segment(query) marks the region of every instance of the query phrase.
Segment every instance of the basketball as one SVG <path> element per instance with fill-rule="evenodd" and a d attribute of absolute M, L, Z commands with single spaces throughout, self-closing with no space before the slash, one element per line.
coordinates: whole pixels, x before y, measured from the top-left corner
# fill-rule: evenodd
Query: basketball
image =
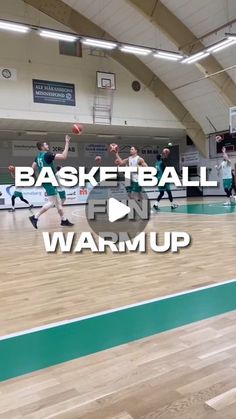
<path fill-rule="evenodd" d="M 102 159 L 101 156 L 96 156 L 95 159 L 96 164 L 97 163 L 101 163 Z"/>
<path fill-rule="evenodd" d="M 11 165 L 8 167 L 8 170 L 12 173 L 16 172 L 15 171 L 15 166 Z"/>
<path fill-rule="evenodd" d="M 109 146 L 109 151 L 112 152 L 117 153 L 119 150 L 119 148 L 117 144 L 113 143 L 112 142 Z"/>
<path fill-rule="evenodd" d="M 164 148 L 162 154 L 163 152 L 164 157 L 168 158 L 167 157 L 170 155 L 170 150 L 168 148 Z"/>
<path fill-rule="evenodd" d="M 77 135 L 81 135 L 83 131 L 83 126 L 79 123 L 77 123 L 73 125 L 72 128 L 72 133 Z"/>

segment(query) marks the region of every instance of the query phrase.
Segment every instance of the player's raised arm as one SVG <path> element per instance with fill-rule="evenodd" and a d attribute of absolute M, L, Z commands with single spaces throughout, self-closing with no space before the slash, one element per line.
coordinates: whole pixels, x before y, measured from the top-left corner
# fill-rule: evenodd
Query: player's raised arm
<path fill-rule="evenodd" d="M 223 146 L 222 151 L 224 160 L 227 161 L 228 164 L 231 164 L 231 160 L 229 158 L 228 154 L 226 152 L 226 148 L 224 147 Z"/>
<path fill-rule="evenodd" d="M 128 164 L 128 158 L 122 159 L 119 154 L 119 152 L 116 152 L 116 159 L 118 163 L 119 161 L 119 166 L 124 166 Z"/>
<path fill-rule="evenodd" d="M 69 148 L 70 142 L 71 139 L 69 135 L 66 135 L 65 138 L 65 147 L 62 153 L 59 153 L 55 154 L 55 160 L 63 160 L 67 159 L 68 155 Z"/>

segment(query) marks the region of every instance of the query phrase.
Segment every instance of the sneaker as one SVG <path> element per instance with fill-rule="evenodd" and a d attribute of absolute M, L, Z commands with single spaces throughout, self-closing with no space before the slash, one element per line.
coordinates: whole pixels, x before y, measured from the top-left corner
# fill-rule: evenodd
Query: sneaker
<path fill-rule="evenodd" d="M 9 212 L 15 212 L 15 208 L 11 208 L 10 210 L 9 208 Z"/>
<path fill-rule="evenodd" d="M 174 203 L 171 205 L 171 209 L 175 209 L 178 208 L 178 204 Z"/>
<path fill-rule="evenodd" d="M 65 220 L 61 220 L 61 226 L 70 226 L 68 227 L 75 225 L 72 223 L 67 219 Z"/>
<path fill-rule="evenodd" d="M 37 227 L 38 219 L 34 217 L 36 216 L 33 215 L 29 217 L 29 219 L 35 229 L 39 228 Z"/>
<path fill-rule="evenodd" d="M 158 205 L 156 204 L 154 204 L 153 206 L 153 210 L 154 209 L 157 211 L 160 209 Z"/>
<path fill-rule="evenodd" d="M 34 205 L 32 203 L 29 207 L 29 211 L 30 210 L 34 208 Z"/>

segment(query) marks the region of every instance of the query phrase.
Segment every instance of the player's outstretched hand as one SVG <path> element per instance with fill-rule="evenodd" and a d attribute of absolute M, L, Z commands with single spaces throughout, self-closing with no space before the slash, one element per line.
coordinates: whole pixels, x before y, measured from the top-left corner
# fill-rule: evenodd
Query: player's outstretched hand
<path fill-rule="evenodd" d="M 65 136 L 65 141 L 66 143 L 70 143 L 71 137 L 68 135 Z"/>

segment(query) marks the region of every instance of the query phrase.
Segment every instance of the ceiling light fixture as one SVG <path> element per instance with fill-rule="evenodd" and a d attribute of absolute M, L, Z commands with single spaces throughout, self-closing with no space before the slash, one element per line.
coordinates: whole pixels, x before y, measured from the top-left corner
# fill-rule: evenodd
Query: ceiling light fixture
<path fill-rule="evenodd" d="M 83 38 L 81 41 L 83 44 L 96 47 L 99 48 L 111 50 L 117 47 L 117 43 L 113 42 L 100 40 L 89 38 Z"/>
<path fill-rule="evenodd" d="M 30 28 L 27 26 L 21 25 L 23 24 L 18 24 L 10 22 L 6 22 L 1 20 L 0 23 L 0 29 L 14 31 L 14 32 L 25 33 L 29 32 Z"/>
<path fill-rule="evenodd" d="M 37 136 L 37 135 L 41 136 L 45 136 L 49 133 L 48 132 L 42 131 L 26 131 L 25 134 L 28 135 L 32 135 Z"/>
<path fill-rule="evenodd" d="M 171 53 L 163 51 L 158 51 L 158 52 L 153 54 L 154 57 L 159 58 L 165 59 L 169 60 L 178 61 L 182 58 L 183 58 L 183 55 L 181 55 L 177 53 Z"/>
<path fill-rule="evenodd" d="M 124 45 L 123 44 L 120 48 L 121 51 L 123 52 L 130 53 L 138 55 L 142 55 L 145 56 L 151 53 L 152 51 L 152 49 L 151 49 L 140 47 Z"/>
<path fill-rule="evenodd" d="M 204 58 L 210 55 L 210 53 L 205 51 L 200 51 L 202 52 L 197 53 L 182 60 L 181 63 L 183 63 L 190 64 L 198 61 L 203 59 Z"/>
<path fill-rule="evenodd" d="M 97 134 L 96 136 L 99 138 L 114 138 L 118 135 L 112 134 Z"/>
<path fill-rule="evenodd" d="M 77 40 L 77 36 L 69 35 L 70 34 L 61 33 L 56 31 L 52 31 L 42 30 L 40 32 L 40 36 L 47 38 L 59 40 L 70 42 L 74 42 Z"/>
<path fill-rule="evenodd" d="M 219 51 L 228 47 L 232 45 L 236 42 L 236 38 L 234 39 L 227 38 L 207 48 L 206 51 L 209 52 L 213 53 Z"/>

